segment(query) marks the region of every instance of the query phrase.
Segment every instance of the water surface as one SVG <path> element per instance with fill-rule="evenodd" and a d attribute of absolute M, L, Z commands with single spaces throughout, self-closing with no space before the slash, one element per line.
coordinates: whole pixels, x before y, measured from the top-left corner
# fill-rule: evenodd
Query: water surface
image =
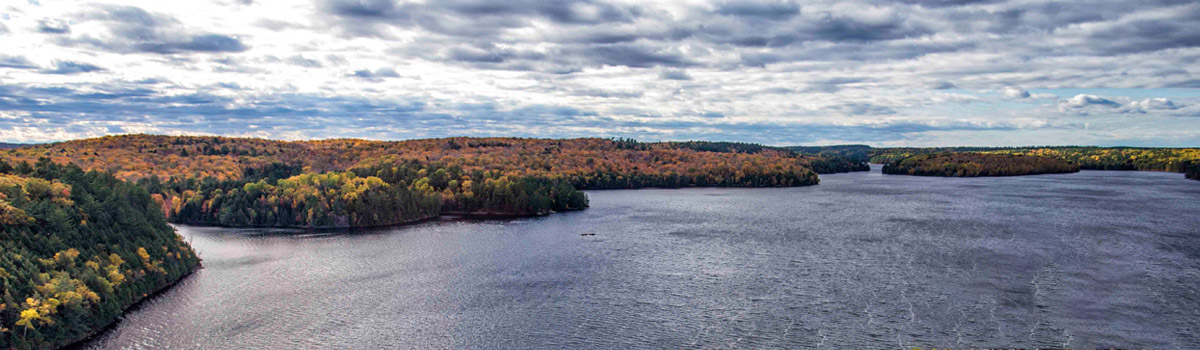
<path fill-rule="evenodd" d="M 1200 346 L 1200 183 L 1173 173 L 1085 171 L 1074 174 L 962 179 L 880 175 L 877 169 L 869 173 L 823 175 L 821 185 L 796 188 L 590 191 L 592 209 L 538 218 L 496 221 L 439 221 L 413 226 L 347 233 L 286 234 L 272 230 L 178 227 L 204 260 L 205 268 L 132 312 L 112 330 L 84 346 L 88 348 L 263 349 L 489 348 L 596 349 L 686 348 L 893 349 L 919 347 L 1103 347 L 1193 349 Z"/>

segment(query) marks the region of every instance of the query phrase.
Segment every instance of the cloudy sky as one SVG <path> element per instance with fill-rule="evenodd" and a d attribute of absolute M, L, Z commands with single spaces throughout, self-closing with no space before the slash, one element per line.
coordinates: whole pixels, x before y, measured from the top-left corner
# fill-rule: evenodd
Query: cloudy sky
<path fill-rule="evenodd" d="M 715 1 L 343 0 L 287 1 L 259 0 L 123 1 L 118 3 L 35 0 L 0 0 L 0 142 L 41 142 L 126 133 L 227 135 L 288 139 L 333 138 L 405 139 L 450 136 L 631 137 L 643 140 L 730 140 L 778 145 L 864 143 L 880 146 L 1062 144 L 1200 146 L 1200 1 L 1027 1 L 1023 0 L 783 1 Z"/>

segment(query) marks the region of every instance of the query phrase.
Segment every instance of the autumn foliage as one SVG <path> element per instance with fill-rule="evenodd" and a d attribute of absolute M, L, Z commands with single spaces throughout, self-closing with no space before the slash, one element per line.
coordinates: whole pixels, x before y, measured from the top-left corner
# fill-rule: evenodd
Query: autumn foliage
<path fill-rule="evenodd" d="M 1200 148 L 1144 148 L 1122 147 L 1014 147 L 1008 148 L 986 147 L 946 147 L 942 148 L 871 148 L 871 161 L 878 163 L 891 163 L 915 155 L 952 152 L 966 152 L 1004 154 L 1035 156 L 1062 160 L 1078 165 L 1081 169 L 1092 170 L 1126 170 L 1186 172 L 1188 165 L 1200 163 Z"/>
<path fill-rule="evenodd" d="M 389 142 L 345 139 L 293 142 L 236 138 L 129 135 L 79 140 L 0 152 L 9 163 L 20 164 L 43 158 L 110 173 L 137 183 L 151 192 L 167 217 L 173 222 L 241 226 L 346 227 L 399 224 L 437 216 L 446 213 L 472 215 L 542 215 L 550 212 L 586 208 L 588 199 L 580 190 L 655 187 L 723 186 L 760 187 L 813 185 L 819 182 L 814 168 L 829 172 L 845 171 L 856 165 L 823 157 L 800 156 L 790 151 L 753 144 L 716 142 L 645 143 L 624 139 L 596 139 L 448 138 Z"/>
<path fill-rule="evenodd" d="M 937 153 L 911 156 L 885 165 L 882 171 L 886 174 L 957 177 L 998 176 L 1009 176 L 1076 172 L 1080 170 L 1078 166 L 1062 160 L 1044 157 L 1007 154 L 968 153 Z"/>
<path fill-rule="evenodd" d="M 0 300 L 0 348 L 57 348 L 83 338 L 115 320 L 124 308 L 191 271 L 199 262 L 193 251 L 173 231 L 146 190 L 102 172 L 85 172 L 76 166 L 53 164 L 48 161 L 12 167 L 0 161 L 0 282 L 4 287 Z"/>

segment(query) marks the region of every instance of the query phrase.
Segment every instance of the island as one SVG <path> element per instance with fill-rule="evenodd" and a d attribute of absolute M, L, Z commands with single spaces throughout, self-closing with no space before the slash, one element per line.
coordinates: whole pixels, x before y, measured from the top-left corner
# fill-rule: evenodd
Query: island
<path fill-rule="evenodd" d="M 911 156 L 884 165 L 882 172 L 886 174 L 903 175 L 957 177 L 1012 176 L 1078 172 L 1080 167 L 1067 161 L 1044 157 L 1007 154 L 977 153 L 966 152 L 964 153 L 940 153 Z"/>

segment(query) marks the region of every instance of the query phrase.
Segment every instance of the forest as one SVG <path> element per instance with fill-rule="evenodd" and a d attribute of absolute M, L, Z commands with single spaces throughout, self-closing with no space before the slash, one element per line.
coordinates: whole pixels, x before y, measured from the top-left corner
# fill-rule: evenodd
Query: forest
<path fill-rule="evenodd" d="M 872 157 L 872 162 L 886 163 L 913 155 L 920 154 L 951 152 L 974 152 L 1038 156 L 1059 159 L 1079 165 L 1081 169 L 1094 170 L 1125 170 L 1185 172 L 1185 167 L 1192 162 L 1200 162 L 1200 148 L 1143 148 L 1121 147 L 1045 147 L 997 148 L 953 147 L 955 148 L 894 148 L 880 149 Z"/>
<path fill-rule="evenodd" d="M 199 264 L 199 260 L 189 246 L 168 225 L 149 192 L 140 187 L 101 171 L 85 171 L 75 165 L 59 165 L 44 159 L 33 164 L 0 162 L 0 282 L 5 287 L 0 299 L 0 348 L 41 349 L 57 348 L 82 339 L 115 321 L 124 309 L 193 271 Z"/>
<path fill-rule="evenodd" d="M 884 165 L 882 172 L 886 174 L 928 176 L 959 177 L 1002 176 L 1011 176 L 1041 174 L 1077 172 L 1081 169 L 1077 165 L 1058 159 L 1036 156 L 1029 156 L 1017 154 L 964 153 L 940 153 L 916 155 L 892 162 Z"/>
<path fill-rule="evenodd" d="M 0 152 L 0 158 L 15 163 L 32 162 L 43 157 L 60 164 L 75 164 L 85 169 L 108 172 L 146 188 L 170 222 L 235 226 L 324 227 L 360 227 L 398 224 L 422 220 L 445 214 L 484 216 L 543 215 L 551 212 L 587 208 L 587 197 L 581 190 L 600 189 L 707 187 L 768 187 L 813 185 L 820 182 L 816 174 L 867 170 L 866 164 L 836 156 L 802 155 L 789 150 L 745 143 L 695 141 L 647 143 L 629 139 L 597 139 L 448 138 L 389 142 L 346 139 L 290 142 L 243 138 L 124 135 L 24 147 Z"/>
<path fill-rule="evenodd" d="M 1200 163 L 1200 148 L 1107 147 L 1083 146 L 988 147 L 939 147 L 917 148 L 874 148 L 864 145 L 838 145 L 836 146 L 808 146 L 784 147 L 802 154 L 835 156 L 855 161 L 867 161 L 884 164 L 892 163 L 916 155 L 940 153 L 960 153 L 964 152 L 1006 154 L 1039 156 L 1063 160 L 1077 165 L 1083 170 L 1126 170 L 1159 171 L 1187 173 L 1189 168 Z"/>

